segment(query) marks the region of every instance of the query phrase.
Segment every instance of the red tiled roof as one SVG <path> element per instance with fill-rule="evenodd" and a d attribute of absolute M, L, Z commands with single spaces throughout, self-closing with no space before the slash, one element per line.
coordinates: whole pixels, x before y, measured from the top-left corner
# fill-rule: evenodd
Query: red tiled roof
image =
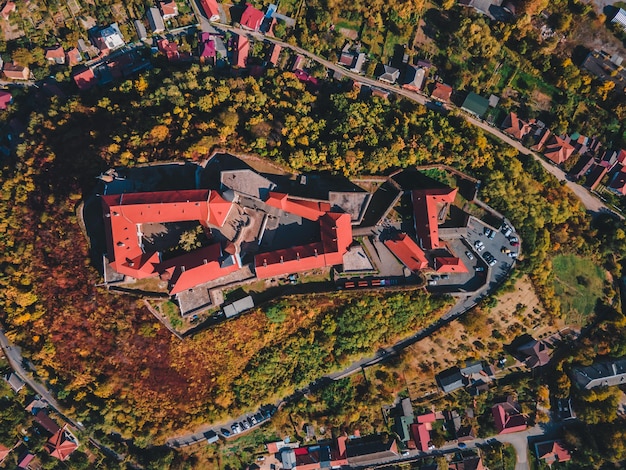
<path fill-rule="evenodd" d="M 218 4 L 216 0 L 200 0 L 200 3 L 205 13 L 209 20 L 213 18 L 219 18 L 219 13 Z"/>
<path fill-rule="evenodd" d="M 422 451 L 427 451 L 429 447 L 429 443 L 431 439 L 429 430 L 426 424 L 411 424 L 411 432 L 414 441 L 418 449 Z"/>
<path fill-rule="evenodd" d="M 280 45 L 276 44 L 274 44 L 272 48 L 272 51 L 268 62 L 275 66 L 276 66 L 282 49 Z"/>
<path fill-rule="evenodd" d="M 69 437 L 64 429 L 59 429 L 47 442 L 45 447 L 51 456 L 63 461 L 67 460 L 74 451 L 78 448 L 78 444 L 69 438 Z"/>
<path fill-rule="evenodd" d="M 180 53 L 178 49 L 178 44 L 174 42 L 170 42 L 166 39 L 160 39 L 157 44 L 159 51 L 166 55 L 169 61 L 176 61 L 180 59 Z"/>
<path fill-rule="evenodd" d="M 26 469 L 31 462 L 35 459 L 35 455 L 30 453 L 25 454 L 18 463 L 18 468 L 25 469 Z"/>
<path fill-rule="evenodd" d="M 311 201 L 292 197 L 284 193 L 270 192 L 268 197 L 265 203 L 271 206 L 299 216 L 308 220 L 317 221 L 326 212 L 330 212 L 330 205 L 325 202 Z"/>
<path fill-rule="evenodd" d="M 426 423 L 431 423 L 436 421 L 436 417 L 435 413 L 427 413 L 429 414 L 425 414 L 417 416 L 417 423 L 423 424 Z"/>
<path fill-rule="evenodd" d="M 464 263 L 458 258 L 450 256 L 451 257 L 435 257 L 434 262 L 436 271 L 440 273 L 464 273 L 468 272 L 468 270 Z"/>
<path fill-rule="evenodd" d="M 0 91 L 0 109 L 2 110 L 6 110 L 8 106 L 12 101 L 12 97 L 11 93 L 4 91 Z"/>
<path fill-rule="evenodd" d="M 449 204 L 453 203 L 458 190 L 457 188 L 445 188 L 441 189 L 412 190 L 412 199 L 414 214 L 414 220 L 416 232 L 421 242 L 421 246 L 425 249 L 435 249 L 440 247 L 439 243 L 438 228 L 440 212 Z"/>
<path fill-rule="evenodd" d="M 68 50 L 66 54 L 67 58 L 67 60 L 70 66 L 76 65 L 82 61 L 82 57 L 79 50 L 75 47 L 73 48 Z"/>
<path fill-rule="evenodd" d="M 560 164 L 566 161 L 574 152 L 574 147 L 568 142 L 556 135 L 552 135 L 552 138 L 548 142 L 545 148 L 544 152 L 544 156 L 555 163 Z"/>
<path fill-rule="evenodd" d="M 113 269 L 120 273 L 137 278 L 143 278 L 155 275 L 154 265 L 160 262 L 158 253 L 144 253 L 140 245 L 138 227 L 144 223 L 159 223 L 189 221 L 198 221 L 205 225 L 212 223 L 218 226 L 222 225 L 227 214 L 227 202 L 220 198 L 213 197 L 217 207 L 211 209 L 210 204 L 212 190 L 183 190 L 181 191 L 172 191 L 137 193 L 102 196 L 102 201 L 109 259 Z"/>
<path fill-rule="evenodd" d="M 245 10 L 242 15 L 240 22 L 241 26 L 252 30 L 257 31 L 261 25 L 264 16 L 263 12 L 255 8 L 250 4 L 248 3 Z"/>
<path fill-rule="evenodd" d="M 326 266 L 323 250 L 323 244 L 320 242 L 310 244 L 266 253 L 259 254 L 255 256 L 255 269 L 257 277 L 261 279 L 265 278 L 274 277 L 297 272 L 308 271 L 314 269 L 318 269 Z"/>
<path fill-rule="evenodd" d="M 65 53 L 63 47 L 59 45 L 59 46 L 54 47 L 46 50 L 45 58 L 48 60 L 63 59 L 65 59 Z"/>
<path fill-rule="evenodd" d="M 241 67 L 246 67 L 247 60 L 249 53 L 250 45 L 249 41 L 246 37 L 242 35 L 238 35 L 234 50 L 234 61 L 236 66 Z"/>
<path fill-rule="evenodd" d="M 1 444 L 0 445 L 0 463 L 2 463 L 5 458 L 10 454 L 11 450 L 11 449 L 8 448 Z"/>
<path fill-rule="evenodd" d="M 452 87 L 448 85 L 440 83 L 436 83 L 435 87 L 430 97 L 446 102 L 450 101 L 451 96 L 453 91 Z"/>
<path fill-rule="evenodd" d="M 408 268 L 413 271 L 418 271 L 428 267 L 428 262 L 423 251 L 406 233 L 401 233 L 394 239 L 386 240 L 384 243 L 395 256 Z"/>
<path fill-rule="evenodd" d="M 91 88 L 97 84 L 97 80 L 92 69 L 88 68 L 84 70 L 73 74 L 73 78 L 76 84 L 80 90 L 87 90 Z"/>
<path fill-rule="evenodd" d="M 55 422 L 43 411 L 39 411 L 35 416 L 35 421 L 51 434 L 55 434 L 61 429 L 56 422 Z"/>
<path fill-rule="evenodd" d="M 4 6 L 0 12 L 0 15 L 6 20 L 8 20 L 10 13 L 15 11 L 16 9 L 16 5 L 13 1 L 8 1 Z"/>
<path fill-rule="evenodd" d="M 508 402 L 503 402 L 492 407 L 492 412 L 497 430 L 499 434 L 512 433 L 525 430 L 526 428 L 526 417 L 518 411 L 512 403 Z"/>
<path fill-rule="evenodd" d="M 518 118 L 517 113 L 510 113 L 505 120 L 502 126 L 504 132 L 521 141 L 531 130 L 530 124 Z"/>
<path fill-rule="evenodd" d="M 551 441 L 538 444 L 536 448 L 537 452 L 537 457 L 545 461 L 549 466 L 555 462 L 565 462 L 571 460 L 571 455 L 569 451 L 558 441 Z"/>
<path fill-rule="evenodd" d="M 156 266 L 156 270 L 161 273 L 167 271 L 170 275 L 170 295 L 174 295 L 204 283 L 209 282 L 239 270 L 237 263 L 231 258 L 231 262 L 223 267 L 221 263 L 222 251 L 219 243 L 211 245 L 207 246 L 160 264 Z M 229 258 L 233 255 L 227 255 L 226 258 Z"/>
<path fill-rule="evenodd" d="M 161 1 L 160 4 L 160 8 L 163 15 L 164 19 L 178 15 L 178 8 L 176 3 L 175 0 L 170 0 L 172 1 Z"/>
<path fill-rule="evenodd" d="M 4 74 L 7 78 L 21 80 L 26 80 L 30 77 L 30 72 L 28 67 L 24 67 L 17 64 L 8 63 L 4 65 L 3 70 Z"/>

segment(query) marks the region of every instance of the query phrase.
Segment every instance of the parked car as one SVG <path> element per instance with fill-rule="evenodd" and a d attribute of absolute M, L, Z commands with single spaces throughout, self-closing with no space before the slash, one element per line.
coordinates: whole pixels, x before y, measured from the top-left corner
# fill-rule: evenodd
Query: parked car
<path fill-rule="evenodd" d="M 469 260 L 474 260 L 474 258 L 473 254 L 469 251 L 465 251 L 465 254 Z"/>
<path fill-rule="evenodd" d="M 518 253 L 516 252 L 510 252 L 509 251 L 508 256 L 515 259 L 518 257 Z"/>
<path fill-rule="evenodd" d="M 511 250 L 510 249 L 506 247 L 502 247 L 501 250 L 502 253 L 506 254 L 510 254 L 511 252 Z"/>
<path fill-rule="evenodd" d="M 481 241 L 479 240 L 474 243 L 474 245 L 475 249 L 480 252 L 481 251 L 484 249 L 484 243 Z"/>
<path fill-rule="evenodd" d="M 441 274 L 441 279 L 443 280 L 447 280 L 451 277 L 447 274 L 443 274 L 442 276 Z"/>
<path fill-rule="evenodd" d="M 231 432 L 224 428 L 222 428 L 221 427 L 220 432 L 224 437 L 229 437 L 231 434 Z"/>
<path fill-rule="evenodd" d="M 489 261 L 488 265 L 493 267 L 497 262 L 498 261 L 494 258 L 493 258 Z"/>
<path fill-rule="evenodd" d="M 243 420 L 240 424 L 241 427 L 246 430 L 250 428 L 250 425 L 247 420 Z"/>
<path fill-rule="evenodd" d="M 436 280 L 435 281 L 440 279 L 440 276 L 438 275 L 432 275 L 431 278 L 432 280 Z"/>
<path fill-rule="evenodd" d="M 491 234 L 492 230 L 490 228 L 486 227 L 484 227 L 484 232 L 483 230 L 484 235 L 488 237 Z"/>
<path fill-rule="evenodd" d="M 486 236 L 490 239 L 494 239 L 495 235 L 496 235 L 495 231 L 491 230 L 490 229 L 490 233 Z"/>
<path fill-rule="evenodd" d="M 437 281 L 435 280 L 429 280 L 428 283 L 429 286 L 432 286 L 437 285 Z"/>
<path fill-rule="evenodd" d="M 477 272 L 481 272 L 485 271 L 485 268 L 482 266 L 475 266 L 474 270 Z"/>

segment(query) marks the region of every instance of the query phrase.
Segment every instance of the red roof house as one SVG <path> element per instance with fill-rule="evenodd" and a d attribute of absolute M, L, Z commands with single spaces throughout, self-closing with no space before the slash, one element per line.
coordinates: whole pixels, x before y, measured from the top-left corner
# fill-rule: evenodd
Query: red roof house
<path fill-rule="evenodd" d="M 450 256 L 448 257 L 436 257 L 434 260 L 434 264 L 435 268 L 438 273 L 464 273 L 468 272 L 468 270 L 464 263 L 457 257 Z"/>
<path fill-rule="evenodd" d="M 400 233 L 396 238 L 387 240 L 384 243 L 387 248 L 408 268 L 412 271 L 418 271 L 426 268 L 429 265 L 424 252 L 406 233 Z"/>
<path fill-rule="evenodd" d="M 436 83 L 435 87 L 431 95 L 432 98 L 443 102 L 449 102 L 453 91 L 452 87 L 448 85 L 440 83 Z"/>
<path fill-rule="evenodd" d="M 0 91 L 0 110 L 6 110 L 8 106 L 8 105 L 12 103 L 12 94 L 6 91 Z"/>
<path fill-rule="evenodd" d="M 157 44 L 159 51 L 163 53 L 167 57 L 168 61 L 173 62 L 180 60 L 180 53 L 178 49 L 178 44 L 174 42 L 170 42 L 164 38 L 159 40 L 158 40 Z"/>
<path fill-rule="evenodd" d="M 274 66 L 276 66 L 278 62 L 279 56 L 280 58 L 280 53 L 282 49 L 280 45 L 276 44 L 274 44 L 272 48 L 271 54 L 269 59 L 268 62 Z"/>
<path fill-rule="evenodd" d="M 249 40 L 245 36 L 241 35 L 237 35 L 237 40 L 234 45 L 233 54 L 233 61 L 236 66 L 242 68 L 246 67 L 250 46 Z"/>
<path fill-rule="evenodd" d="M 514 433 L 525 430 L 527 426 L 526 422 L 526 418 L 521 412 L 518 405 L 509 397 L 506 402 L 497 404 L 492 407 L 492 412 L 498 434 Z"/>
<path fill-rule="evenodd" d="M 62 461 L 67 460 L 70 456 L 78 447 L 78 443 L 75 437 L 70 433 L 64 427 L 52 436 L 47 442 L 45 447 L 52 457 L 56 458 Z"/>
<path fill-rule="evenodd" d="M 265 202 L 266 204 L 280 209 L 286 212 L 292 213 L 308 220 L 316 221 L 325 214 L 323 213 L 330 211 L 330 204 L 325 202 L 307 200 L 305 199 L 296 198 L 284 193 L 270 192 Z"/>
<path fill-rule="evenodd" d="M 411 425 L 411 434 L 414 442 L 418 450 L 423 451 L 423 452 L 428 451 L 431 445 L 430 428 L 429 424 L 416 423 Z"/>
<path fill-rule="evenodd" d="M 560 137 L 555 135 L 553 135 L 548 141 L 543 152 L 545 157 L 557 164 L 561 164 L 571 157 L 575 149 L 571 144 Z"/>
<path fill-rule="evenodd" d="M 182 190 L 180 191 L 170 191 L 122 194 L 102 196 L 107 246 L 107 253 L 112 268 L 118 272 L 139 279 L 157 275 L 156 266 L 161 264 L 158 252 L 144 252 L 140 245 L 141 233 L 141 224 L 190 221 L 198 221 L 205 226 L 211 225 L 222 226 L 228 214 L 230 204 L 220 197 L 216 197 L 211 190 Z"/>
<path fill-rule="evenodd" d="M 510 135 L 514 138 L 521 141 L 525 136 L 531 132 L 531 125 L 523 120 L 519 119 L 516 113 L 510 113 L 505 119 L 502 125 L 503 132 L 504 132 Z"/>
<path fill-rule="evenodd" d="M 18 468 L 23 469 L 27 469 L 31 463 L 35 458 L 35 455 L 31 453 L 27 453 L 19 457 L 18 464 Z"/>
<path fill-rule="evenodd" d="M 200 3 L 209 21 L 216 21 L 220 20 L 220 16 L 219 11 L 217 0 L 200 0 Z"/>
<path fill-rule="evenodd" d="M 615 174 L 609 186 L 612 191 L 620 195 L 626 195 L 626 167 L 621 167 L 621 170 Z"/>
<path fill-rule="evenodd" d="M 453 203 L 458 190 L 457 188 L 443 188 L 440 189 L 413 190 L 412 195 L 415 229 L 419 239 L 421 247 L 425 249 L 435 249 L 440 247 L 439 241 L 438 230 L 439 222 L 445 218 L 449 204 Z"/>
<path fill-rule="evenodd" d="M 54 47 L 46 49 L 45 59 L 49 61 L 58 64 L 65 64 L 65 51 L 61 45 Z"/>
<path fill-rule="evenodd" d="M 4 6 L 0 12 L 0 14 L 6 22 L 8 20 L 11 13 L 15 11 L 16 11 L 16 4 L 12 1 L 8 1 Z"/>
<path fill-rule="evenodd" d="M 248 3 L 242 15 L 240 22 L 241 27 L 254 31 L 258 31 L 260 27 L 263 20 L 264 16 L 263 12 L 255 8 L 250 4 Z"/>
<path fill-rule="evenodd" d="M 70 66 L 74 66 L 81 62 L 82 62 L 82 57 L 79 50 L 75 47 L 70 49 L 69 49 L 66 54 L 66 58 L 67 62 Z"/>
<path fill-rule="evenodd" d="M 17 80 L 28 80 L 30 76 L 30 71 L 28 67 L 24 67 L 14 63 L 6 63 L 3 68 L 3 72 L 6 78 Z"/>
<path fill-rule="evenodd" d="M 171 0 L 169 1 L 163 1 L 159 2 L 160 10 L 161 10 L 163 19 L 166 20 L 170 19 L 178 15 L 178 8 L 175 0 Z"/>
<path fill-rule="evenodd" d="M 210 34 L 206 32 L 202 32 L 200 35 L 199 46 L 199 51 L 201 60 L 214 60 L 216 57 L 216 51 L 215 42 L 212 38 Z"/>
<path fill-rule="evenodd" d="M 40 410 L 34 417 L 35 421 L 42 427 L 51 434 L 55 434 L 61 429 L 56 422 L 51 419 L 44 411 Z"/>
<path fill-rule="evenodd" d="M 560 441 L 545 441 L 547 442 L 536 443 L 535 447 L 537 458 L 544 461 L 549 467 L 556 462 L 561 463 L 571 460 L 571 453 L 564 447 Z"/>
<path fill-rule="evenodd" d="M 0 445 L 0 464 L 3 462 L 10 453 L 12 449 L 10 449 L 1 444 Z"/>
<path fill-rule="evenodd" d="M 89 90 L 98 83 L 98 81 L 94 74 L 93 69 L 87 68 L 81 71 L 73 73 L 72 76 L 76 84 L 81 91 Z"/>

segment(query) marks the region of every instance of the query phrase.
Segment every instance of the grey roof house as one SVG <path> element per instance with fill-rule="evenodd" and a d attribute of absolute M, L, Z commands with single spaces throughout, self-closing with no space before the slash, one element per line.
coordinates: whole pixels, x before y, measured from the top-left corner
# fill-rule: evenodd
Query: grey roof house
<path fill-rule="evenodd" d="M 386 82 L 391 84 L 395 84 L 398 79 L 400 75 L 399 69 L 386 65 L 383 66 L 382 74 L 378 76 L 378 80 Z"/>
<path fill-rule="evenodd" d="M 457 367 L 453 367 L 440 373 L 436 376 L 436 380 L 440 388 L 446 393 L 448 393 L 464 387 L 466 384 L 466 380 L 461 373 L 460 369 Z"/>
<path fill-rule="evenodd" d="M 473 92 L 470 92 L 467 96 L 461 108 L 467 112 L 475 115 L 479 117 L 483 116 L 486 112 L 489 107 L 489 100 L 480 96 Z"/>
<path fill-rule="evenodd" d="M 591 389 L 600 386 L 612 386 L 626 384 L 626 358 L 616 360 L 597 363 L 590 366 L 573 368 L 572 373 L 573 379 L 579 387 L 586 389 Z"/>

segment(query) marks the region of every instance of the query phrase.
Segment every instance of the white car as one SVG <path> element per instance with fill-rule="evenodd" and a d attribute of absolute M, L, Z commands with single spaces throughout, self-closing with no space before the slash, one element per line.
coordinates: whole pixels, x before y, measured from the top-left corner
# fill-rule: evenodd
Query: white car
<path fill-rule="evenodd" d="M 470 251 L 466 251 L 465 253 L 468 259 L 470 260 L 474 260 L 474 256 L 473 255 Z"/>

